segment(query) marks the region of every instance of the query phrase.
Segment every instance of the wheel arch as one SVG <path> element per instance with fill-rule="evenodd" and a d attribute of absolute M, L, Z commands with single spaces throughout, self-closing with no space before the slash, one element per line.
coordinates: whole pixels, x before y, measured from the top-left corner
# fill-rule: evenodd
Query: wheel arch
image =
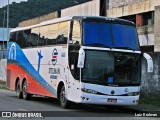
<path fill-rule="evenodd" d="M 65 85 L 63 81 L 60 81 L 57 88 L 57 97 L 59 100 L 59 93 L 63 85 L 64 87 Z"/>
<path fill-rule="evenodd" d="M 15 90 L 17 90 L 17 84 L 20 80 L 20 78 L 18 76 L 15 81 Z M 20 86 L 20 88 L 21 88 L 21 87 Z"/>

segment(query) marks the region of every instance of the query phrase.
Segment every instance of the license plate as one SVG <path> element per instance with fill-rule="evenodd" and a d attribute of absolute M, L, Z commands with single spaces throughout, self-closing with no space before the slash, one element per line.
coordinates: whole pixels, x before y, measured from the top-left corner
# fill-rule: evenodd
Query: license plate
<path fill-rule="evenodd" d="M 116 103 L 117 101 L 117 99 L 109 98 L 108 98 L 107 102 L 109 102 Z"/>

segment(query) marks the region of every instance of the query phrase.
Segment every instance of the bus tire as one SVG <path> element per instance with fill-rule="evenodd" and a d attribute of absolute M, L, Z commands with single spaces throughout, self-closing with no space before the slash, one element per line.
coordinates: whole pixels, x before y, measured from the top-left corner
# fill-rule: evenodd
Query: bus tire
<path fill-rule="evenodd" d="M 59 102 L 61 107 L 65 109 L 70 108 L 71 104 L 71 102 L 67 100 L 65 95 L 66 95 L 65 91 L 66 93 L 64 85 L 60 88 L 59 93 L 58 97 L 59 96 L 58 100 Z"/>
<path fill-rule="evenodd" d="M 22 99 L 23 98 L 22 93 L 22 91 L 20 89 L 20 82 L 19 80 L 16 84 L 16 96 L 20 99 Z"/>
<path fill-rule="evenodd" d="M 25 80 L 22 87 L 22 91 L 23 99 L 26 100 L 30 100 L 31 98 L 31 93 L 30 95 L 27 91 L 27 84 L 26 80 Z"/>

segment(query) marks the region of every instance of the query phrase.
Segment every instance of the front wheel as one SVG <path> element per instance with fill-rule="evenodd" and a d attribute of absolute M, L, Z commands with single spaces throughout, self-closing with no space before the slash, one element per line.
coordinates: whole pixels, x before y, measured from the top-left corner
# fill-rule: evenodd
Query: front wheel
<path fill-rule="evenodd" d="M 24 81 L 22 91 L 23 99 L 27 100 L 31 99 L 31 93 L 30 95 L 27 91 L 27 83 L 28 82 Z"/>
<path fill-rule="evenodd" d="M 66 87 L 62 86 L 59 93 L 59 99 L 58 97 L 59 101 L 59 102 L 62 108 L 66 108 L 64 109 L 70 108 L 71 102 L 66 99 L 66 93 L 65 88 Z"/>

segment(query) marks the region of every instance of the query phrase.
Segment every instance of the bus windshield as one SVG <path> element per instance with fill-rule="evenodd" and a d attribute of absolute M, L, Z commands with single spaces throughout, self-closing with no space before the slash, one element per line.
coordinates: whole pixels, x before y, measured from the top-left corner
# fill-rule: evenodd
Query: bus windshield
<path fill-rule="evenodd" d="M 117 52 L 113 52 L 97 50 L 85 50 L 86 57 L 85 60 L 85 65 L 83 69 L 82 70 L 82 81 L 84 82 L 96 84 L 101 84 L 106 85 L 108 84 L 121 86 L 120 85 L 124 86 L 127 85 L 140 85 L 140 81 L 141 67 L 140 63 L 141 61 L 141 55 L 139 54 L 127 53 Z"/>
<path fill-rule="evenodd" d="M 135 50 L 139 51 L 139 47 L 138 38 L 136 30 L 137 29 L 133 26 L 120 24 L 111 23 L 97 22 L 83 22 L 83 45 L 90 46 L 94 45 L 92 46 L 98 45 L 103 47 L 107 47 L 121 49 L 128 49 Z"/>

